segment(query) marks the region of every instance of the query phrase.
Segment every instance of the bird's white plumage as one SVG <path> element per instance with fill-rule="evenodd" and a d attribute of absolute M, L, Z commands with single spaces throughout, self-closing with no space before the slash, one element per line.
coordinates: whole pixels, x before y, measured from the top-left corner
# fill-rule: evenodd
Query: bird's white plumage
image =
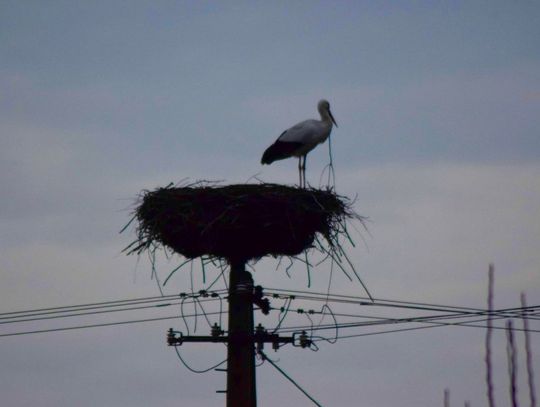
<path fill-rule="evenodd" d="M 332 122 L 329 123 L 312 119 L 301 122 L 292 127 L 283 133 L 278 139 L 280 142 L 298 142 L 302 144 L 302 146 L 297 153 L 296 151 L 293 155 L 297 157 L 305 154 L 327 139 L 330 133 L 332 126 Z"/>
<path fill-rule="evenodd" d="M 270 164 L 275 161 L 291 157 L 299 157 L 300 185 L 302 185 L 302 179 L 305 185 L 305 169 L 306 155 L 320 143 L 324 143 L 329 136 L 331 132 L 333 124 L 337 125 L 332 115 L 329 102 L 325 100 L 320 100 L 317 107 L 322 120 L 311 119 L 303 121 L 284 131 L 272 145 L 265 151 L 261 160 L 261 164 Z"/>

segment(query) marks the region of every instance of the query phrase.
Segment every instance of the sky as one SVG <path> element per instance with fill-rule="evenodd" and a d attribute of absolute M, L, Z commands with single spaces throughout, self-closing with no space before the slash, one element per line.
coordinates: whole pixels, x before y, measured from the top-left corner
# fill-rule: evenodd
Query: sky
<path fill-rule="evenodd" d="M 317 117 L 316 103 L 326 97 L 339 126 L 331 133 L 337 192 L 353 199 L 356 212 L 369 218 L 366 231 L 353 232 L 357 247 L 347 247 L 350 258 L 376 298 L 485 308 L 488 264 L 495 264 L 495 303 L 498 308 L 519 306 L 519 293 L 525 290 L 530 306 L 540 303 L 540 6 L 537 2 L 475 1 L 208 2 L 198 1 L 0 1 L 0 310 L 7 312 L 159 295 L 147 257 L 127 257 L 121 250 L 135 238 L 134 231 L 118 233 L 128 221 L 139 193 L 175 182 L 218 180 L 225 184 L 262 181 L 292 184 L 298 181 L 295 159 L 260 166 L 261 153 L 286 128 L 302 120 Z M 73 406 L 224 405 L 222 372 L 190 373 L 165 344 L 165 331 L 171 326 L 182 330 L 181 318 L 165 321 L 0 338 L 0 390 L 5 406 Z M 324 406 L 442 405 L 444 388 L 450 388 L 452 405 L 484 405 L 484 329 L 455 326 L 344 339 L 335 344 L 321 343 L 318 352 L 286 347 L 271 357 Z M 326 262 L 312 271 L 312 286 L 308 288 L 303 265 L 294 265 L 291 277 L 270 258 L 253 265 L 255 281 L 265 287 L 325 292 L 331 270 Z M 313 404 L 266 362 L 257 371 L 259 406 Z M 0 333 L 171 315 L 154 309 L 117 316 L 3 325 Z M 494 332 L 495 390 L 501 405 L 508 402 L 505 335 Z M 220 346 L 185 344 L 180 351 L 198 369 L 223 360 L 225 352 Z M 315 187 L 328 160 L 328 145 L 321 145 L 308 156 L 307 180 Z M 362 287 L 338 274 L 332 280 L 332 293 L 363 296 Z M 164 287 L 167 295 L 190 290 L 189 273 L 183 269 Z M 182 259 L 158 257 L 157 271 L 162 280 Z M 520 399 L 525 406 L 527 396 L 522 352 L 519 375 Z M 372 310 L 373 315 L 399 317 L 401 310 Z M 535 344 L 534 365 L 540 376 L 540 349 Z M 199 269 L 195 264 L 195 287 L 204 288 Z M 271 327 L 279 317 L 273 315 L 262 322 Z"/>

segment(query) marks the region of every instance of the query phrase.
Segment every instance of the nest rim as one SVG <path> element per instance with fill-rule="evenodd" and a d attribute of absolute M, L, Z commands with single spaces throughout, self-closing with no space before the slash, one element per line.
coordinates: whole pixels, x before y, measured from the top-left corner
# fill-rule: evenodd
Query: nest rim
<path fill-rule="evenodd" d="M 345 233 L 350 241 L 345 222 L 351 219 L 358 219 L 363 224 L 364 219 L 351 208 L 354 202 L 330 189 L 302 188 L 270 183 L 222 185 L 218 183 L 202 181 L 184 186 L 169 185 L 141 192 L 132 219 L 138 222 L 136 229 L 137 239 L 124 250 L 129 254 L 140 254 L 145 251 L 154 251 L 160 248 L 168 249 L 189 259 L 204 257 L 224 259 L 230 263 L 257 260 L 266 256 L 280 257 L 285 256 L 293 257 L 313 247 L 318 235 L 322 236 L 331 248 L 339 244 L 338 237 Z M 239 245 L 245 246 L 240 250 Z"/>

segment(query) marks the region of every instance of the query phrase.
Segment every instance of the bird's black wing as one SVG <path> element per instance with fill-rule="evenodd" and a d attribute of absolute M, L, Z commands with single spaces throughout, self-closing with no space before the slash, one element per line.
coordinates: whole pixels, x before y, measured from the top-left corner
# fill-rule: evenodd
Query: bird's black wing
<path fill-rule="evenodd" d="M 297 150 L 303 146 L 303 144 L 299 142 L 283 142 L 278 140 L 273 144 L 267 148 L 263 154 L 261 161 L 261 164 L 270 164 L 275 161 L 285 159 L 291 157 Z"/>

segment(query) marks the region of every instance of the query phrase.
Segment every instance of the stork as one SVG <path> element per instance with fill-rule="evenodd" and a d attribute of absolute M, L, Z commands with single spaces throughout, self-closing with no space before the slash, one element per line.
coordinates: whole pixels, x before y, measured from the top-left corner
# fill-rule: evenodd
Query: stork
<path fill-rule="evenodd" d="M 305 172 L 307 154 L 319 144 L 324 143 L 331 133 L 333 123 L 338 127 L 330 110 L 330 103 L 326 100 L 322 99 L 318 103 L 317 107 L 321 120 L 312 119 L 303 121 L 284 131 L 272 145 L 265 150 L 261 160 L 261 164 L 270 164 L 275 161 L 285 159 L 291 157 L 298 157 L 298 166 L 300 183 L 300 187 L 306 187 Z"/>

